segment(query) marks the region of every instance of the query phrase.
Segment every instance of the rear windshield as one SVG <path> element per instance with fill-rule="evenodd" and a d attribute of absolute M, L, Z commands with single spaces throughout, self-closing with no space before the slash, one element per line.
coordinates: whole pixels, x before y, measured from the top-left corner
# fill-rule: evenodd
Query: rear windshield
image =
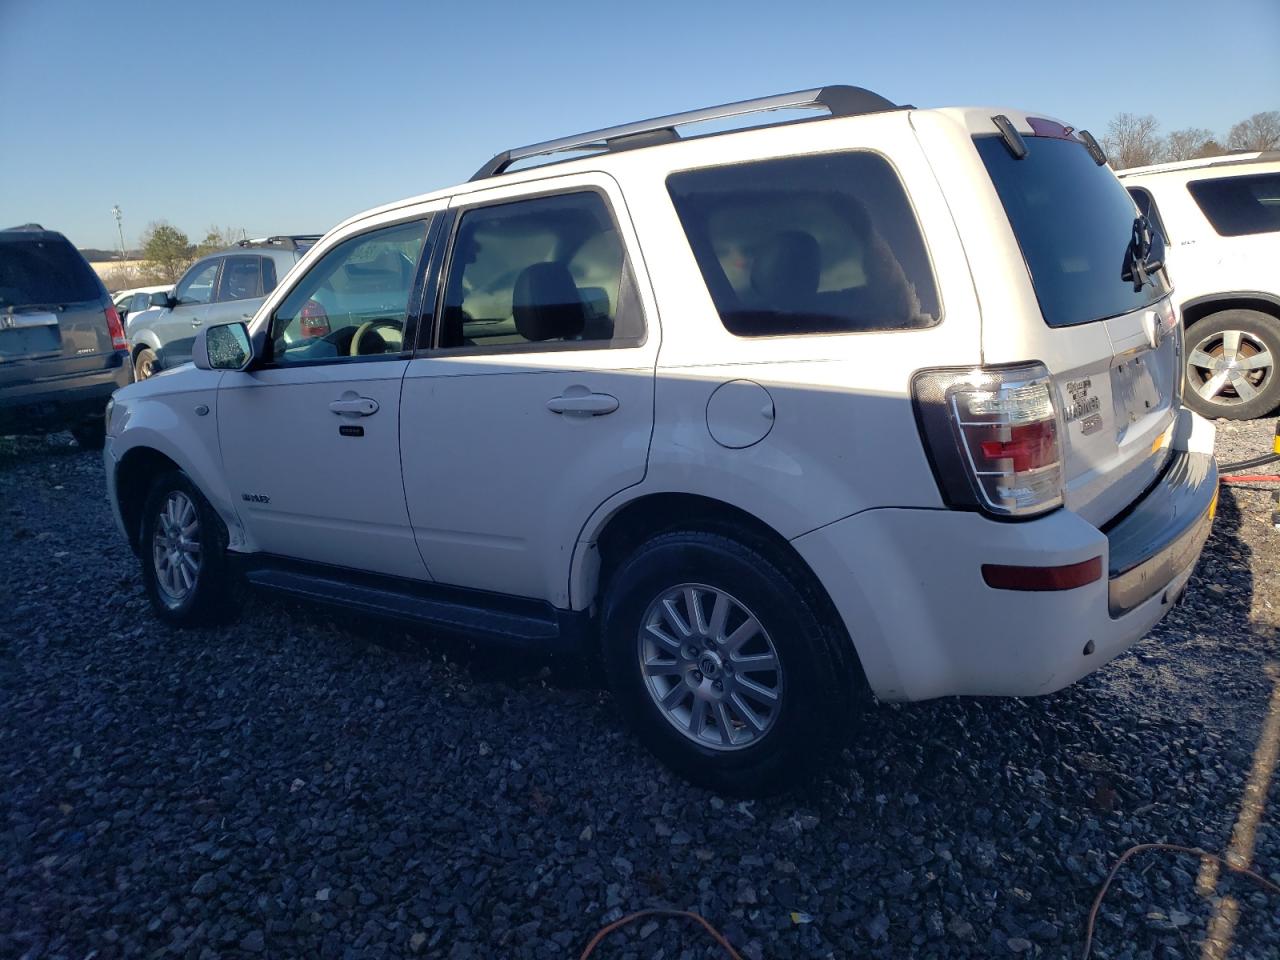
<path fill-rule="evenodd" d="M 1188 183 L 1188 190 L 1218 234 L 1225 236 L 1238 236 L 1280 231 L 1280 173 L 1263 174 L 1201 180 Z"/>
<path fill-rule="evenodd" d="M 1116 316 L 1146 307 L 1168 293 L 1161 273 L 1138 291 L 1122 275 L 1136 212 L 1134 201 L 1109 168 L 1097 166 L 1083 144 L 1071 139 L 1024 136 L 1028 152 L 1024 159 L 1015 159 L 998 135 L 975 137 L 975 144 L 993 181 L 1025 259 L 1045 321 L 1052 327 L 1063 327 Z"/>
<path fill-rule="evenodd" d="M 756 161 L 671 174 L 666 183 L 696 259 L 724 326 L 735 335 L 746 337 L 858 332 L 926 327 L 938 321 L 938 296 L 921 232 L 896 173 L 881 156 L 865 152 L 849 152 Z"/>
<path fill-rule="evenodd" d="M 60 304 L 97 300 L 101 297 L 100 287 L 96 277 L 81 255 L 67 241 L 60 239 L 0 239 L 0 308 Z"/>

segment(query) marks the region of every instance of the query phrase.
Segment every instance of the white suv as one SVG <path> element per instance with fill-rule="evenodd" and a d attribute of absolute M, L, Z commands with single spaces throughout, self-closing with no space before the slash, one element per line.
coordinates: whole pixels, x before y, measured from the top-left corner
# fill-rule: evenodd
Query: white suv
<path fill-rule="evenodd" d="M 1143 212 L 1163 234 L 1167 244 L 1167 266 L 1175 286 L 1175 298 L 1187 329 L 1186 403 L 1206 416 L 1243 419 L 1268 415 L 1280 406 L 1280 224 L 1280 152 L 1272 151 L 1163 164 L 1126 170 L 1117 173 Z"/>
<path fill-rule="evenodd" d="M 656 754 L 689 777 L 723 791 L 762 792 L 789 784 L 854 729 L 860 700 L 1050 693 L 1105 663 L 1146 633 L 1180 596 L 1210 529 L 1216 491 L 1212 425 L 1179 406 L 1180 337 L 1158 253 L 1092 136 L 1012 110 L 915 110 L 854 87 L 826 87 L 612 128 L 501 153 L 467 183 L 357 215 L 323 237 L 248 323 L 202 329 L 190 365 L 117 392 L 104 456 L 110 496 L 160 617 L 179 626 L 223 614 L 233 572 L 270 591 L 519 644 L 602 656 L 619 707 Z M 697 137 L 675 132 L 701 121 L 784 108 L 825 108 L 832 116 Z"/>

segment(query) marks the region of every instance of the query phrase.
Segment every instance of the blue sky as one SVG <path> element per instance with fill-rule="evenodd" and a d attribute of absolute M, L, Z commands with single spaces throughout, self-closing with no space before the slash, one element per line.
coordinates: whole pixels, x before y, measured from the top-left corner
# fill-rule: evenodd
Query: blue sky
<path fill-rule="evenodd" d="M 1165 130 L 1198 125 L 1222 132 L 1251 113 L 1280 108 L 1279 0 L 1141 3 L 1095 2 L 740 2 L 436 2 L 225 0 L 203 3 L 57 0 L 0 0 L 0 226 L 33 220 L 66 232 L 79 246 L 115 246 L 111 205 L 121 204 L 128 245 L 151 220 L 167 219 L 197 239 L 211 223 L 261 233 L 320 232 L 360 209 L 458 182 L 502 148 L 653 115 L 828 83 L 855 83 L 919 107 L 973 103 L 1033 107 L 1100 134 L 1117 111 L 1155 114 Z"/>

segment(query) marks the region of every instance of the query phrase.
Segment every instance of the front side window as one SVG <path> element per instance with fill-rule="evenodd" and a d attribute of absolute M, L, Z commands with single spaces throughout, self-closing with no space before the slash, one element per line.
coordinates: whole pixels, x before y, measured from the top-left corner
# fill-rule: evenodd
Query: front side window
<path fill-rule="evenodd" d="M 1159 231 L 1168 244 L 1169 238 L 1153 196 L 1147 189 L 1139 187 L 1129 187 L 1128 190 L 1140 212 Z"/>
<path fill-rule="evenodd" d="M 150 301 L 150 295 L 143 293 L 133 294 L 128 307 L 128 312 L 133 313 L 140 312 L 149 308 Z"/>
<path fill-rule="evenodd" d="M 222 301 L 230 301 L 260 297 L 264 294 L 261 268 L 262 258 L 255 256 L 231 256 L 226 258 L 220 279 L 217 300 Z"/>
<path fill-rule="evenodd" d="M 765 160 L 671 174 L 666 184 L 693 252 L 724 326 L 734 335 L 747 337 L 842 333 L 927 327 L 937 322 L 941 310 L 922 235 L 898 177 L 883 157 L 865 151 Z"/>
<path fill-rule="evenodd" d="M 209 303 L 213 298 L 215 282 L 221 262 L 220 258 L 195 264 L 180 281 L 175 291 L 175 299 L 180 303 Z"/>
<path fill-rule="evenodd" d="M 1189 182 L 1187 186 L 1193 198 L 1218 234 L 1224 236 L 1240 236 L 1280 231 L 1280 173 L 1264 174 L 1208 179 Z"/>
<path fill-rule="evenodd" d="M 428 223 L 420 220 L 391 226 L 353 237 L 332 249 L 313 266 L 281 304 L 272 318 L 271 337 L 274 363 L 285 364 L 399 354 L 403 348 L 407 313 L 426 239 Z"/>
<path fill-rule="evenodd" d="M 1083 143 L 1069 137 L 1023 136 L 1028 153 L 1020 159 L 1014 157 L 998 134 L 974 137 L 975 146 L 991 178 L 1025 260 L 1045 322 L 1055 328 L 1110 318 L 1148 307 L 1169 292 L 1162 271 L 1151 274 L 1151 280 L 1138 290 L 1124 276 L 1136 216 L 1135 203 L 1109 168 L 1097 165 Z"/>
<path fill-rule="evenodd" d="M 620 237 L 604 199 L 593 191 L 519 201 L 472 209 L 462 215 L 455 234 L 439 332 L 439 347 L 447 349 L 504 348 L 521 349 L 540 344 L 568 345 L 581 343 L 599 346 L 638 344 L 644 333 Z"/>

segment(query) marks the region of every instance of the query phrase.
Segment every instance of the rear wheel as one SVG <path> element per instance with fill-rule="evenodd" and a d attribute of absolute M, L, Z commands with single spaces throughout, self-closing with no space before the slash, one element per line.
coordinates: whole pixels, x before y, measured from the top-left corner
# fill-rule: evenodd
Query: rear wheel
<path fill-rule="evenodd" d="M 151 377 L 157 370 L 157 355 L 151 348 L 143 347 L 134 355 L 134 373 L 135 381 L 140 381 Z"/>
<path fill-rule="evenodd" d="M 757 548 L 719 534 L 681 530 L 662 535 L 641 546 L 615 573 L 605 596 L 603 619 L 605 668 L 622 713 L 653 753 L 683 776 L 710 789 L 733 794 L 762 795 L 798 785 L 846 739 L 854 706 L 866 689 L 847 648 L 848 641 L 806 579 Z"/>
<path fill-rule="evenodd" d="M 1238 309 L 1222 311 L 1208 316 L 1186 329 L 1187 356 L 1184 398 L 1188 406 L 1205 416 L 1241 420 L 1265 416 L 1280 406 L 1280 379 L 1277 375 L 1277 362 L 1280 358 L 1280 320 L 1260 311 Z"/>
<path fill-rule="evenodd" d="M 230 580 L 226 563 L 226 534 L 222 522 L 209 503 L 184 473 L 176 470 L 162 475 L 154 482 L 144 508 L 140 540 L 143 580 L 149 598 L 157 614 L 169 623 L 181 626 L 205 624 L 223 619 L 230 606 Z"/>

